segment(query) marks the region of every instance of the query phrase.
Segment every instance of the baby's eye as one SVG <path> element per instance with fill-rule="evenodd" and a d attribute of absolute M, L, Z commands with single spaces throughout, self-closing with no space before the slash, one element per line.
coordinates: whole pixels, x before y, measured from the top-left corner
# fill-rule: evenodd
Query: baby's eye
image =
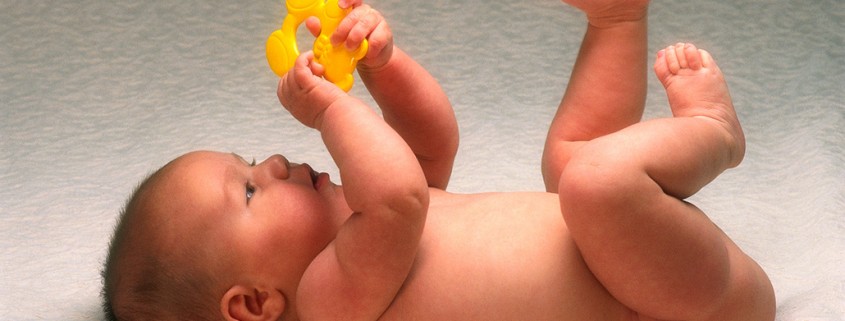
<path fill-rule="evenodd" d="M 255 192 L 255 187 L 251 184 L 248 181 L 245 186 L 246 194 L 246 201 L 248 205 Z M 256 166 L 256 162 L 255 158 L 253 158 L 251 163 L 249 163 L 249 166 L 252 167 Z"/>
<path fill-rule="evenodd" d="M 253 186 L 249 183 L 247 183 L 245 187 L 246 191 L 246 201 L 248 205 L 251 199 L 254 195 L 255 191 L 255 187 Z"/>

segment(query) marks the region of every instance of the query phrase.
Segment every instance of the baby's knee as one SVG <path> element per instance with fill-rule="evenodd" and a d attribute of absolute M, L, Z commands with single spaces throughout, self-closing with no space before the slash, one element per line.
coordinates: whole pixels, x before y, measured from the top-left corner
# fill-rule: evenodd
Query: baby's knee
<path fill-rule="evenodd" d="M 621 149 L 598 142 L 600 143 L 586 145 L 573 156 L 561 174 L 558 189 L 561 200 L 564 204 L 580 204 L 572 207 L 595 209 L 617 206 L 625 206 L 625 200 L 634 197 L 639 194 L 640 190 L 639 182 L 643 173 L 629 158 L 621 154 Z"/>

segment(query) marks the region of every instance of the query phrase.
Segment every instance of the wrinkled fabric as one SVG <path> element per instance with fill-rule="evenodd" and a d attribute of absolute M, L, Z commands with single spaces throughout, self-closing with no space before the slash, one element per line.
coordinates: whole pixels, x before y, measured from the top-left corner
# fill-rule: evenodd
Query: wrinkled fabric
<path fill-rule="evenodd" d="M 117 214 L 134 187 L 148 174 L 180 154 L 197 148 L 230 151 L 260 160 L 277 152 L 339 177 L 317 133 L 300 125 L 281 108 L 275 95 L 277 79 L 263 57 L 266 37 L 281 24 L 285 10 L 281 1 L 130 1 L 126 0 L 34 1 L 0 0 L 0 288 L 0 320 L 99 320 L 99 272 Z M 776 290 L 779 320 L 845 320 L 845 76 L 845 8 L 839 0 L 795 1 L 654 1 L 650 15 L 650 53 L 678 41 L 691 42 L 711 52 L 724 72 L 749 143 L 745 163 L 729 171 L 691 198 L 769 273 Z M 463 137 L 449 190 L 460 192 L 543 190 L 539 162 L 546 130 L 568 79 L 586 25 L 582 14 L 557 1 L 421 1 L 373 0 L 368 3 L 384 12 L 399 44 L 437 77 L 453 103 Z M 646 118 L 670 116 L 663 88 L 650 74 Z M 303 26 L 298 35 L 301 49 L 308 50 L 312 39 Z M 350 93 L 372 103 L 359 79 Z"/>

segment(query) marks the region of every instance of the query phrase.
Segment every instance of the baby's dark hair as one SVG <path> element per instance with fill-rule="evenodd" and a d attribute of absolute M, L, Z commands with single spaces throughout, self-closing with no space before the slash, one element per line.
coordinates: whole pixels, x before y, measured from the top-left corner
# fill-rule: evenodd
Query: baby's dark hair
<path fill-rule="evenodd" d="M 109 247 L 108 254 L 101 272 L 102 280 L 102 288 L 101 292 L 103 311 L 107 320 L 223 320 L 219 308 L 219 294 L 214 286 L 219 283 L 214 274 L 202 268 L 201 264 L 177 264 L 168 259 L 174 255 L 165 255 L 145 247 L 157 236 L 152 228 L 143 222 L 146 216 L 144 212 L 149 207 L 144 204 L 156 184 L 162 178 L 165 166 L 142 181 L 135 190 L 120 213 Z M 200 249 L 196 251 L 182 251 L 178 254 L 180 262 L 202 262 L 201 258 L 208 253 Z"/>

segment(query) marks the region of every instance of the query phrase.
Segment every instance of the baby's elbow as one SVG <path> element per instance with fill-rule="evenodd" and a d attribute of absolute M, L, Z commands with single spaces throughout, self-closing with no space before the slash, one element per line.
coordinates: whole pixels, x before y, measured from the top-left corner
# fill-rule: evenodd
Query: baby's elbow
<path fill-rule="evenodd" d="M 384 205 L 390 210 L 388 211 L 396 214 L 396 215 L 413 219 L 419 219 L 424 220 L 429 206 L 429 192 L 427 186 L 423 185 L 419 187 L 408 188 L 398 191 L 385 200 Z"/>
<path fill-rule="evenodd" d="M 429 191 L 425 181 L 422 177 L 416 182 L 400 182 L 399 180 L 379 182 L 378 186 L 374 185 L 369 186 L 368 192 L 361 190 L 347 193 L 347 200 L 354 212 L 365 213 L 372 217 L 381 217 L 380 219 L 389 224 L 407 225 L 415 221 L 424 222 L 429 204 Z"/>

